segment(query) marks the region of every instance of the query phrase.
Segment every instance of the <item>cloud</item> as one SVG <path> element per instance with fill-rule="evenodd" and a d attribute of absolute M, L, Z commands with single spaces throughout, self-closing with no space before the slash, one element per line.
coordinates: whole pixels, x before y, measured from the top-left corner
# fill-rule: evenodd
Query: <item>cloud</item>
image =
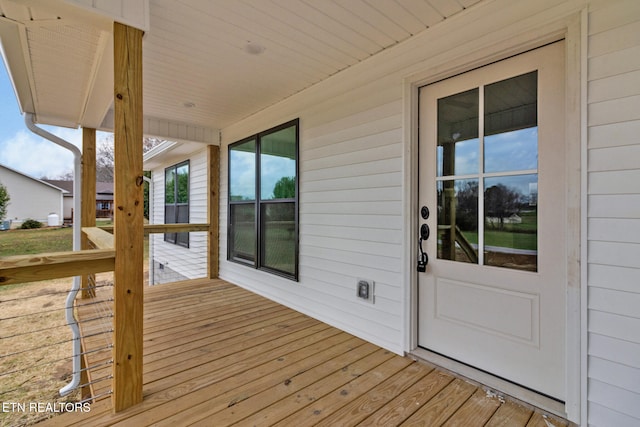
<path fill-rule="evenodd" d="M 73 156 L 71 152 L 26 130 L 21 130 L 12 136 L 0 141 L 0 163 L 9 167 L 36 178 L 56 178 L 73 170 Z M 46 128 L 49 132 L 77 146 L 81 144 L 81 132 L 77 130 L 61 128 Z"/>

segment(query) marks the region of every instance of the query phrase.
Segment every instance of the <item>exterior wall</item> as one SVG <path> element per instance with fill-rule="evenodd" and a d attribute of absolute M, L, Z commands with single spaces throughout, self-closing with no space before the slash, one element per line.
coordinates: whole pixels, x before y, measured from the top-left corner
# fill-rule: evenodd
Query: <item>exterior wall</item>
<path fill-rule="evenodd" d="M 180 280 L 200 278 L 207 276 L 207 232 L 191 232 L 189 239 L 189 248 L 165 242 L 163 233 L 150 235 L 150 284 L 156 284 Z M 152 209 L 150 223 L 157 224 L 164 224 L 164 180 L 165 168 L 186 160 L 190 160 L 190 194 L 189 219 L 191 223 L 208 223 L 207 210 L 207 165 L 206 146 L 202 149 L 184 158 L 170 160 L 171 162 L 152 170 L 153 191 Z"/>
<path fill-rule="evenodd" d="M 72 197 L 63 197 L 63 219 L 68 219 L 72 218 L 74 202 Z"/>
<path fill-rule="evenodd" d="M 221 201 L 221 254 L 226 254 L 227 188 L 228 144 L 299 116 L 300 120 L 300 277 L 299 284 L 222 260 L 220 276 L 399 353 L 407 349 L 406 304 L 405 271 L 413 265 L 406 257 L 407 210 L 405 168 L 412 164 L 403 148 L 403 126 L 411 112 L 403 111 L 402 84 L 404 77 L 429 69 L 437 76 L 442 68 L 462 71 L 478 64 L 477 51 L 516 45 L 506 40 L 511 36 L 524 41 L 548 36 L 543 23 L 588 9 L 587 34 L 581 42 L 586 44 L 588 73 L 586 138 L 588 151 L 586 220 L 587 266 L 583 271 L 588 309 L 588 364 L 581 392 L 587 394 L 589 426 L 631 426 L 640 424 L 640 290 L 640 168 L 640 18 L 640 3 L 634 0 L 554 1 L 535 2 L 488 2 L 378 55 L 240 123 L 222 130 Z M 355 284 L 358 277 L 376 281 L 376 304 L 361 304 L 355 297 Z"/>
<path fill-rule="evenodd" d="M 514 35 L 530 46 L 532 40 L 548 41 L 549 34 L 533 31 L 560 17 L 578 13 L 584 2 L 546 0 L 538 2 L 486 2 L 446 21 L 405 42 L 388 49 L 274 106 L 222 131 L 221 168 L 221 252 L 223 258 L 227 248 L 227 188 L 228 144 L 296 117 L 300 117 L 300 277 L 297 283 L 223 260 L 220 266 L 220 276 L 398 353 L 411 350 L 408 328 L 409 271 L 416 268 L 409 258 L 409 200 L 406 195 L 408 155 L 404 142 L 406 117 L 412 113 L 404 110 L 404 78 L 430 70 L 434 76 L 446 69 L 463 71 L 493 60 L 505 49 L 514 49 Z M 375 281 L 375 305 L 363 303 L 356 298 L 357 277 Z"/>
<path fill-rule="evenodd" d="M 33 219 L 41 222 L 47 224 L 49 214 L 54 213 L 58 215 L 60 223 L 62 225 L 63 201 L 62 190 L 56 188 L 40 181 L 4 167 L 0 167 L 0 182 L 8 189 L 10 200 L 7 210 L 6 220 L 11 220 L 13 223 L 12 227 L 26 219 Z"/>
<path fill-rule="evenodd" d="M 588 36 L 588 231 L 588 400 L 589 426 L 640 426 L 640 152 L 640 3 L 634 0 L 617 1 L 599 0 L 590 5 Z"/>
<path fill-rule="evenodd" d="M 221 277 L 399 353 L 410 349 L 407 337 L 407 269 L 414 265 L 407 258 L 408 226 L 407 168 L 412 163 L 405 145 L 407 117 L 412 112 L 404 110 L 403 80 L 408 76 L 430 70 L 437 77 L 442 69 L 462 71 L 483 64 L 478 52 L 492 51 L 497 56 L 501 49 L 511 50 L 519 41 L 530 47 L 531 40 L 549 41 L 543 23 L 587 9 L 584 63 L 587 67 L 586 88 L 586 176 L 585 249 L 587 260 L 582 280 L 586 285 L 587 365 L 585 385 L 588 420 L 581 423 L 596 426 L 634 426 L 640 423 L 640 298 L 640 165 L 640 3 L 634 0 L 618 0 L 513 2 L 499 0 L 487 2 L 373 58 L 367 60 L 311 88 L 222 131 L 220 231 Z M 227 186 L 228 144 L 290 120 L 300 117 L 300 277 L 298 283 L 224 260 L 227 247 Z M 197 263 L 205 269 L 206 242 L 198 249 L 201 259 L 194 263 L 181 258 L 181 248 L 162 243 L 162 236 L 156 236 L 154 259 L 172 259 L 171 269 L 193 272 Z M 205 152 L 191 156 L 192 207 L 191 222 L 198 222 L 195 194 L 206 194 Z M 354 296 L 358 277 L 375 280 L 375 304 L 362 303 Z M 156 185 L 155 222 L 163 221 L 163 168 L 153 171 Z"/>

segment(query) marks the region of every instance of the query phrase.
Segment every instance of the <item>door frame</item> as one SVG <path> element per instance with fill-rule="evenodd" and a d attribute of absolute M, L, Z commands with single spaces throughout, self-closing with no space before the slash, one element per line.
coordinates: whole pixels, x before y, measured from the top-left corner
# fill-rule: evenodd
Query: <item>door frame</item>
<path fill-rule="evenodd" d="M 403 194 L 404 222 L 404 297 L 403 316 L 404 328 L 403 347 L 408 354 L 434 363 L 577 423 L 586 418 L 587 402 L 587 382 L 586 266 L 580 264 L 580 259 L 586 259 L 586 139 L 587 133 L 586 110 L 586 80 L 587 9 L 575 8 L 551 21 L 535 15 L 526 20 L 528 24 L 511 25 L 512 30 L 495 36 L 490 40 L 472 40 L 461 48 L 443 45 L 438 55 L 433 56 L 424 69 L 405 78 L 403 84 L 404 190 Z M 565 121 L 567 194 L 567 255 L 566 320 L 566 402 L 562 404 L 519 386 L 504 381 L 478 370 L 418 348 L 418 275 L 416 268 L 419 218 L 418 195 L 418 144 L 419 88 L 528 51 L 562 39 L 565 39 L 566 84 Z M 448 29 L 443 25 L 442 31 L 445 35 Z M 456 31 L 453 23 L 449 31 Z"/>

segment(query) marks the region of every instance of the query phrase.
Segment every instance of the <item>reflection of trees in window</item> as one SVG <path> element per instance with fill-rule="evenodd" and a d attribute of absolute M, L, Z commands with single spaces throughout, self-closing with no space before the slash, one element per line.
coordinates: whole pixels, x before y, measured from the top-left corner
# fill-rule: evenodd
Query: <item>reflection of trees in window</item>
<path fill-rule="evenodd" d="M 500 229 L 504 229 L 504 219 L 520 212 L 522 206 L 526 204 L 526 197 L 514 188 L 510 188 L 502 184 L 498 184 L 485 189 L 485 212 L 486 216 L 499 219 L 495 222 L 491 221 L 488 222 L 491 227 Z"/>
<path fill-rule="evenodd" d="M 273 194 L 273 198 L 280 199 L 295 198 L 295 177 L 283 177 L 275 184 Z"/>
<path fill-rule="evenodd" d="M 478 180 L 464 180 L 460 186 L 457 193 L 457 208 L 456 223 L 459 228 L 464 231 L 471 230 L 476 231 L 478 222 L 478 212 L 477 208 L 478 202 Z"/>

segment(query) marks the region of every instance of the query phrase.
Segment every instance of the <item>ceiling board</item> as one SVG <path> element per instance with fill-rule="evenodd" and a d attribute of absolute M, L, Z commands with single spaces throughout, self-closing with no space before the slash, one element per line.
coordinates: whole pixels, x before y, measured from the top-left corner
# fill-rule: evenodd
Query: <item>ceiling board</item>
<path fill-rule="evenodd" d="M 405 40 L 476 3 L 481 0 L 149 0 L 149 28 L 143 40 L 144 113 L 149 117 L 214 129 L 224 128 Z M 7 0 L 0 0 L 0 12 L 20 19 L 29 34 L 24 52 L 29 59 L 29 85 L 35 93 L 37 116 L 67 123 L 82 123 L 85 111 L 91 111 L 91 123 L 97 122 L 96 112 L 108 109 L 102 96 L 102 110 L 86 104 L 92 93 L 112 94 L 111 79 L 97 79 L 99 64 L 106 64 L 101 55 L 104 51 L 105 31 L 108 35 L 111 27 L 98 20 L 80 19 L 88 11 L 71 7 L 63 1 L 29 2 L 30 6 Z M 260 55 L 252 55 L 246 51 L 248 42 L 265 48 Z M 96 34 L 92 34 L 88 22 L 97 25 Z M 42 21 L 32 21 L 33 16 Z"/>

